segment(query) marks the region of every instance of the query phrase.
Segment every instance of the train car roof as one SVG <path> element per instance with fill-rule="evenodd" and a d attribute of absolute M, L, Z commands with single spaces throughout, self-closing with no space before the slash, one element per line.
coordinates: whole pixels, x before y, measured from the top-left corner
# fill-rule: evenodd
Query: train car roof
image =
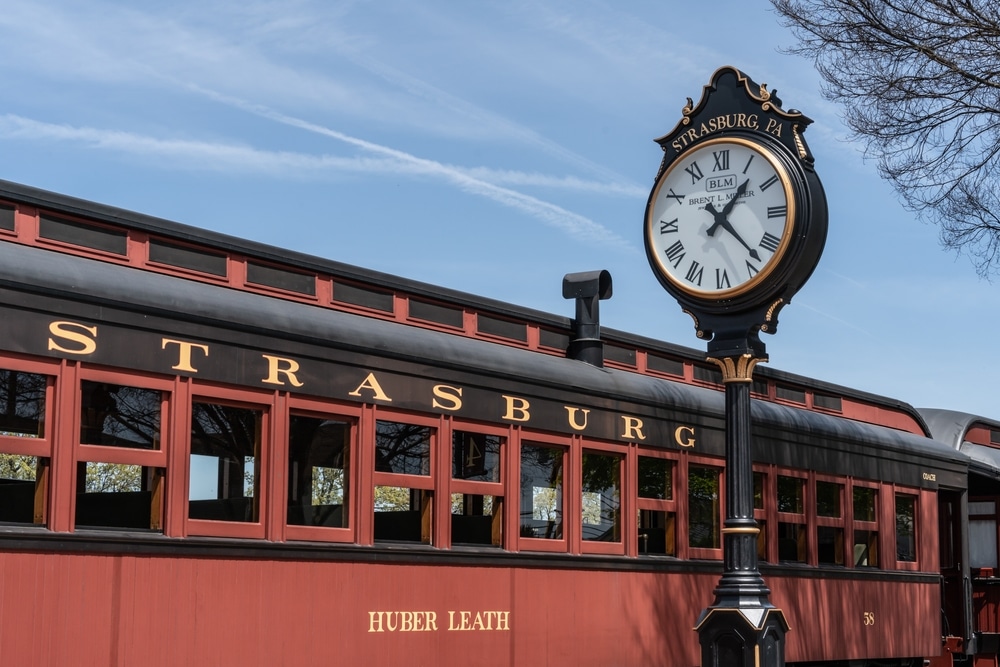
<path fill-rule="evenodd" d="M 396 291 L 453 305 L 475 312 L 482 312 L 561 331 L 573 330 L 573 322 L 571 318 L 519 306 L 335 261 L 268 245 L 168 220 L 7 181 L 0 180 L 0 199 L 21 203 L 60 215 L 73 216 L 203 247 L 342 278 L 378 288 Z M 830 396 L 845 400 L 843 412 L 847 417 L 877 423 L 895 422 L 892 426 L 926 434 L 928 430 L 920 414 L 906 402 L 792 373 L 767 365 L 760 365 L 755 371 L 755 377 L 771 383 L 775 392 L 779 386 L 804 389 L 816 395 Z M 601 339 L 609 346 L 633 350 L 645 350 L 665 357 L 683 359 L 687 364 L 704 365 L 705 353 L 690 347 L 637 335 L 601 325 Z"/>
<path fill-rule="evenodd" d="M 610 368 L 600 368 L 571 359 L 271 297 L 17 244 L 0 243 L 0 302 L 12 303 L 22 308 L 40 308 L 39 297 L 55 299 L 60 303 L 91 304 L 92 312 L 111 319 L 114 310 L 163 321 L 196 323 L 220 338 L 237 334 L 256 345 L 266 345 L 268 340 L 296 341 L 310 347 L 350 351 L 356 355 L 410 365 L 415 375 L 429 371 L 460 373 L 471 382 L 490 383 L 497 387 L 525 387 L 539 395 L 551 394 L 586 405 L 600 403 L 636 406 L 657 417 L 702 421 L 720 431 L 724 423 L 724 393 L 717 390 Z M 794 451 L 809 444 L 815 458 L 817 449 L 849 452 L 889 466 L 896 460 L 959 471 L 967 465 L 966 457 L 932 440 L 906 432 L 785 405 L 755 400 L 752 405 L 756 432 L 777 442 L 775 450 L 779 456 L 805 456 Z M 798 464 L 811 467 L 805 458 Z"/>
<path fill-rule="evenodd" d="M 1000 434 L 1000 421 L 977 415 L 957 411 L 942 409 L 921 408 L 917 410 L 922 414 L 930 432 L 931 437 L 968 456 L 971 460 L 970 469 L 974 472 L 996 479 L 1000 479 L 1000 449 L 987 443 L 991 441 L 991 431 Z"/>

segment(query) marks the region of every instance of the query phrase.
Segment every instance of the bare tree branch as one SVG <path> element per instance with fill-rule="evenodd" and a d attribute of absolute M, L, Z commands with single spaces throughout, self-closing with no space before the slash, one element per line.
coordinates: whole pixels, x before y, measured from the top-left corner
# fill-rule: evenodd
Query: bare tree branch
<path fill-rule="evenodd" d="M 855 139 L 865 143 L 867 155 L 876 159 L 882 176 L 890 182 L 906 206 L 924 219 L 939 224 L 943 246 L 969 253 L 983 277 L 1000 272 L 1000 182 L 1000 5 L 993 0 L 771 0 L 775 10 L 800 41 L 791 51 L 812 58 L 824 81 L 824 96 L 844 106 L 846 122 Z"/>

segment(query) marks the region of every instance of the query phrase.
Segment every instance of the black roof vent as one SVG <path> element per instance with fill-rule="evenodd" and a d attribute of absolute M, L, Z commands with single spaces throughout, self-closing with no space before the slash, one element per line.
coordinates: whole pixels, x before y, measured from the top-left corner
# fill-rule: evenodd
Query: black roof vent
<path fill-rule="evenodd" d="M 563 280 L 563 298 L 576 300 L 576 309 L 573 335 L 567 351 L 567 357 L 588 363 L 597 367 L 603 367 L 604 357 L 600 335 L 599 301 L 609 299 L 612 295 L 612 275 L 606 270 L 566 274 Z"/>

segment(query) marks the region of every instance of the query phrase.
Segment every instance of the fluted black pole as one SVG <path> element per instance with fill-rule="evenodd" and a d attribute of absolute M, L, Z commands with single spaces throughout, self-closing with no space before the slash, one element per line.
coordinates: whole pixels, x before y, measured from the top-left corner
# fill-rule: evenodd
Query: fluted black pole
<path fill-rule="evenodd" d="M 712 358 L 721 368 L 725 385 L 726 433 L 726 515 L 723 531 L 724 572 L 714 592 L 715 600 L 712 606 L 704 610 L 697 624 L 702 651 L 702 667 L 784 667 L 784 637 L 788 628 L 782 613 L 769 602 L 770 591 L 759 571 L 757 544 L 759 528 L 753 515 L 752 428 L 750 391 L 753 368 L 760 359 L 750 354 L 741 354 L 736 356 Z"/>

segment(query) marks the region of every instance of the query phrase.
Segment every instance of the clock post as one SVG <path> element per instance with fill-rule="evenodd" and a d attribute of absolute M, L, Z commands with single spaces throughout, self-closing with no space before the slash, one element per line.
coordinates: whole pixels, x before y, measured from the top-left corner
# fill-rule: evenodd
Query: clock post
<path fill-rule="evenodd" d="M 797 110 L 784 111 L 777 96 L 733 67 L 717 69 L 696 105 L 689 97 L 681 120 L 671 132 L 657 140 L 665 153 L 646 208 L 644 235 L 647 256 L 658 280 L 694 321 L 697 337 L 707 341 L 706 359 L 720 366 L 725 390 L 726 497 L 723 529 L 723 573 L 714 591 L 715 600 L 697 620 L 703 667 L 783 667 L 787 619 L 769 600 L 770 592 L 758 568 L 759 526 L 754 518 L 753 500 L 751 388 L 754 366 L 769 359 L 759 333 L 776 333 L 779 312 L 812 274 L 822 252 L 827 232 L 827 206 L 822 186 L 813 167 L 815 161 L 802 136 L 811 121 Z"/>

